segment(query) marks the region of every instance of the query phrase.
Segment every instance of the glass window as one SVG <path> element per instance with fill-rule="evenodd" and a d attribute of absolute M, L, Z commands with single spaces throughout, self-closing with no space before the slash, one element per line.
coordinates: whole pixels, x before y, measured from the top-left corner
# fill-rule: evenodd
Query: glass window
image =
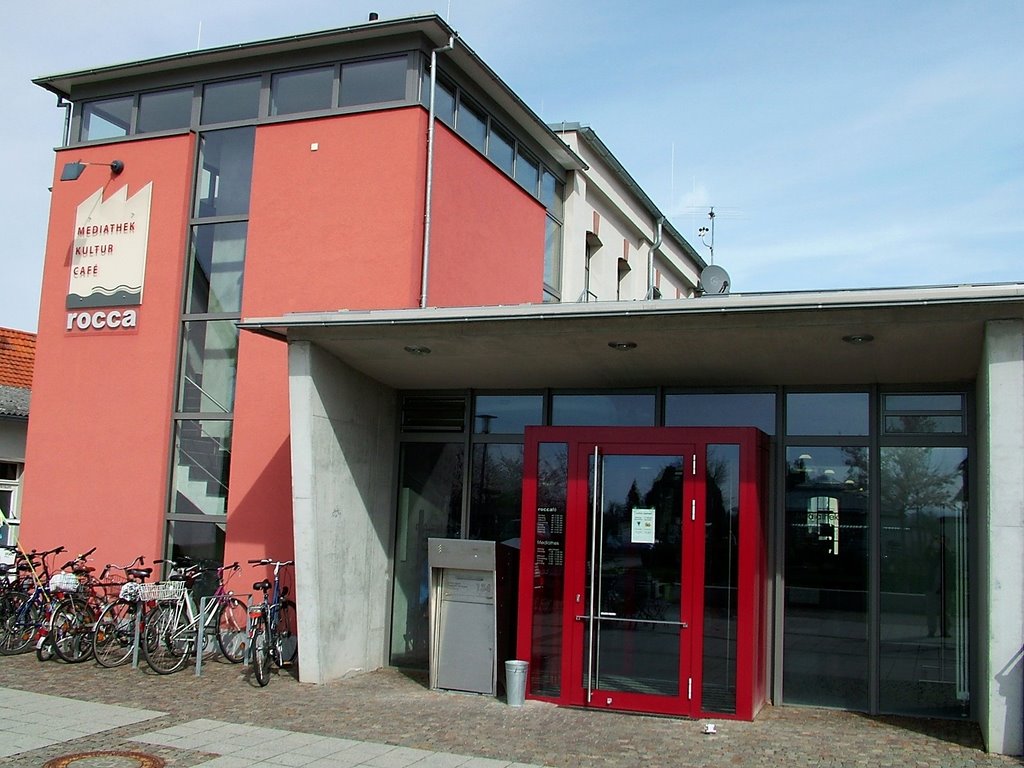
<path fill-rule="evenodd" d="M 469 538 L 501 542 L 516 538 L 518 547 L 522 506 L 523 444 L 485 443 L 476 444 L 473 448 L 473 458 L 470 505 Z"/>
<path fill-rule="evenodd" d="M 923 415 L 886 415 L 884 422 L 884 430 L 886 434 L 962 434 L 964 431 L 963 416 Z"/>
<path fill-rule="evenodd" d="M 881 536 L 880 663 L 879 706 L 883 712 L 929 716 L 963 717 L 969 714 L 968 624 L 967 455 L 966 448 L 891 447 L 880 449 Z"/>
<path fill-rule="evenodd" d="M 522 150 L 517 153 L 517 159 L 515 173 L 515 179 L 520 184 L 531 194 L 535 196 L 538 194 L 538 190 L 540 167 L 538 162 Z"/>
<path fill-rule="evenodd" d="M 271 83 L 271 115 L 281 115 L 314 111 L 332 108 L 332 95 L 334 79 L 334 66 L 274 74 Z"/>
<path fill-rule="evenodd" d="M 655 422 L 655 396 L 651 394 L 601 394 L 569 395 L 559 394 L 552 397 L 552 424 L 556 426 L 653 426 Z"/>
<path fill-rule="evenodd" d="M 884 395 L 884 407 L 886 411 L 960 412 L 963 407 L 963 396 L 959 394 L 919 394 L 893 395 Z"/>
<path fill-rule="evenodd" d="M 233 222 L 194 227 L 189 272 L 189 290 L 186 302 L 186 312 L 190 314 L 221 313 L 238 313 L 240 309 L 247 227 L 246 222 Z"/>
<path fill-rule="evenodd" d="M 740 446 L 736 445 L 708 445 L 706 457 L 706 493 L 705 548 L 702 698 L 702 708 L 709 712 L 736 713 L 739 534 L 740 518 L 739 497 Z"/>
<path fill-rule="evenodd" d="M 549 216 L 546 218 L 545 237 L 544 284 L 554 292 L 560 292 L 561 286 L 561 267 L 562 225 Z"/>
<path fill-rule="evenodd" d="M 179 388 L 178 411 L 193 413 L 231 413 L 233 409 L 238 341 L 238 330 L 233 320 L 214 321 L 192 321 L 184 323 L 184 335 L 182 357 L 182 376 Z"/>
<path fill-rule="evenodd" d="M 543 397 L 539 395 L 478 395 L 475 400 L 474 432 L 478 434 L 523 434 L 526 426 L 543 424 Z"/>
<path fill-rule="evenodd" d="M 460 99 L 457 121 L 457 132 L 473 146 L 481 152 L 485 152 L 487 135 L 487 116 L 481 109 L 465 99 Z"/>
<path fill-rule="evenodd" d="M 19 479 L 19 470 L 21 466 L 20 464 L 11 462 L 0 462 L 0 480 L 15 481 Z"/>
<path fill-rule="evenodd" d="M 200 137 L 200 151 L 196 201 L 196 217 L 204 217 L 248 214 L 251 183 L 255 128 L 249 127 L 204 132 Z"/>
<path fill-rule="evenodd" d="M 787 447 L 786 459 L 785 568 L 783 674 L 783 696 L 784 702 L 865 710 L 868 705 L 868 471 L 868 455 L 866 447 Z"/>
<path fill-rule="evenodd" d="M 536 695 L 559 696 L 561 687 L 562 647 L 562 621 L 565 579 L 565 535 L 568 465 L 568 446 L 560 443 L 543 443 L 538 446 L 536 513 L 536 538 L 532 602 L 533 621 L 528 683 L 530 692 Z"/>
<path fill-rule="evenodd" d="M 786 399 L 787 433 L 791 435 L 832 435 L 865 436 L 869 434 L 869 399 L 867 393 L 790 393 Z"/>
<path fill-rule="evenodd" d="M 435 114 L 436 118 L 441 120 L 451 127 L 455 126 L 455 106 L 456 102 L 455 93 L 455 88 L 438 77 L 435 84 Z M 428 86 L 427 99 L 429 104 L 429 74 L 427 80 Z"/>
<path fill-rule="evenodd" d="M 513 137 L 492 122 L 487 147 L 487 155 L 498 167 L 511 176 L 514 169 L 514 160 L 515 156 L 514 143 Z"/>
<path fill-rule="evenodd" d="M 18 506 L 18 497 L 19 485 L 15 482 L 10 482 L 9 478 L 7 482 L 0 482 L 0 534 L 0 546 L 11 547 L 15 546 L 18 542 L 20 526 Z M 6 552 L 0 554 L 0 561 L 10 564 L 13 560 L 13 554 Z"/>
<path fill-rule="evenodd" d="M 175 425 L 173 480 L 174 500 L 172 504 L 172 514 L 189 515 L 225 516 L 229 483 L 232 424 L 229 420 L 205 420 L 178 420 Z"/>
<path fill-rule="evenodd" d="M 258 115 L 261 84 L 261 78 L 255 77 L 238 80 L 209 84 L 204 87 L 201 122 L 207 124 L 255 119 Z"/>
<path fill-rule="evenodd" d="M 962 394 L 909 394 L 907 395 L 884 395 L 883 400 L 884 415 L 883 426 L 885 434 L 963 434 L 965 429 L 963 412 L 964 399 Z"/>
<path fill-rule="evenodd" d="M 83 107 L 81 127 L 81 141 L 87 141 L 121 137 L 128 135 L 131 125 L 131 119 L 134 97 L 130 96 L 116 98 L 87 103 Z"/>
<path fill-rule="evenodd" d="M 681 393 L 665 395 L 665 425 L 693 427 L 706 426 L 737 427 L 756 427 L 768 434 L 775 434 L 775 395 L 768 393 Z"/>
<path fill-rule="evenodd" d="M 406 93 L 407 56 L 391 58 L 347 63 L 341 66 L 341 85 L 340 102 L 342 107 L 404 100 Z"/>
<path fill-rule="evenodd" d="M 225 523 L 182 521 L 170 521 L 168 525 L 169 549 L 169 558 L 175 560 L 186 558 L 202 563 L 223 565 L 225 530 Z"/>
<path fill-rule="evenodd" d="M 541 200 L 551 215 L 560 220 L 563 220 L 563 193 L 564 185 L 560 182 L 548 171 L 544 169 L 541 175 Z"/>
<path fill-rule="evenodd" d="M 426 669 L 428 661 L 429 637 L 428 604 L 429 590 L 428 537 L 457 538 L 461 535 L 461 521 L 464 450 L 462 444 L 444 443 L 412 443 L 402 445 L 394 565 L 391 665 Z"/>
<path fill-rule="evenodd" d="M 140 133 L 187 128 L 191 123 L 193 90 L 192 87 L 179 89 L 140 94 L 136 132 Z"/>

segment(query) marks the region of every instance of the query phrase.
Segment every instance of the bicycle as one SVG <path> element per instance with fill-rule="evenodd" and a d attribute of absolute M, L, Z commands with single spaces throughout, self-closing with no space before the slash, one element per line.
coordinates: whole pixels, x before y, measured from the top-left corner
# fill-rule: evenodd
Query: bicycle
<path fill-rule="evenodd" d="M 92 654 L 101 667 L 112 668 L 122 665 L 132 658 L 135 646 L 135 630 L 136 618 L 143 604 L 139 597 L 140 587 L 152 573 L 152 567 L 138 568 L 133 566 L 144 565 L 144 559 L 140 556 L 127 566 L 108 564 L 104 571 L 119 570 L 124 574 L 125 582 L 119 589 L 118 598 L 104 607 L 98 617 L 91 635 Z"/>
<path fill-rule="evenodd" d="M 92 649 L 89 639 L 96 620 L 107 599 L 105 579 L 107 574 L 105 569 L 99 580 L 93 577 L 94 568 L 87 563 L 88 557 L 95 551 L 95 547 L 65 563 L 48 583 L 51 600 L 48 605 L 47 619 L 38 632 L 36 646 L 37 659 L 44 662 L 55 656 L 68 663 L 80 663 L 91 657 Z"/>
<path fill-rule="evenodd" d="M 295 561 L 276 561 L 268 559 L 248 560 L 252 566 L 274 566 L 273 582 L 267 579 L 253 584 L 253 589 L 263 591 L 263 602 L 249 607 L 249 645 L 254 676 L 261 688 L 269 683 L 269 667 L 271 659 L 278 668 L 293 660 L 297 651 L 297 642 L 295 634 L 295 603 L 285 598 L 289 589 L 280 585 L 280 568 L 293 565 Z"/>
<path fill-rule="evenodd" d="M 23 653 L 31 649 L 33 641 L 38 641 L 41 632 L 45 632 L 46 624 L 53 604 L 48 585 L 50 580 L 50 560 L 57 555 L 64 552 L 63 546 L 44 551 L 20 552 L 15 562 L 22 588 L 32 591 L 9 591 L 0 596 L 0 655 L 13 655 Z"/>
<path fill-rule="evenodd" d="M 238 562 L 228 566 L 207 567 L 166 560 L 174 570 L 167 581 L 145 585 L 141 590 L 142 600 L 152 599 L 157 603 L 143 616 L 142 653 L 147 663 L 157 674 L 170 674 L 182 668 L 194 653 L 205 652 L 215 636 L 222 655 L 232 663 L 239 663 L 244 657 L 244 643 L 239 643 L 239 637 L 245 638 L 245 624 L 241 617 L 245 616 L 245 604 L 224 589 L 224 571 L 240 569 Z M 218 577 L 218 587 L 206 604 L 197 606 L 192 590 L 196 578 L 202 574 L 215 572 Z"/>

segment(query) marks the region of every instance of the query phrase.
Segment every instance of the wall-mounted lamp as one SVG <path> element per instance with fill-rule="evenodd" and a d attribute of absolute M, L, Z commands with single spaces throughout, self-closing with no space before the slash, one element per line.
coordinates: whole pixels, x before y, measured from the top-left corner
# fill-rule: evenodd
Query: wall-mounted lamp
<path fill-rule="evenodd" d="M 637 343 L 632 341 L 610 341 L 607 345 L 611 348 L 618 351 L 629 351 L 638 347 Z"/>
<path fill-rule="evenodd" d="M 61 181 L 73 181 L 78 179 L 84 171 L 86 166 L 93 165 L 99 165 L 109 167 L 113 176 L 119 175 L 124 169 L 124 162 L 116 159 L 109 163 L 89 162 L 78 161 L 66 163 L 63 168 L 60 178 Z"/>

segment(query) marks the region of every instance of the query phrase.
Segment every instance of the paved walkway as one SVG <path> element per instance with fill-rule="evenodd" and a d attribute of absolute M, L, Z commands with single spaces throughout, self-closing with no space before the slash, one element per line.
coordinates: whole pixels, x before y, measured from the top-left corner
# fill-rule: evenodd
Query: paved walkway
<path fill-rule="evenodd" d="M 703 722 L 561 708 L 533 701 L 518 709 L 489 697 L 429 691 L 420 677 L 385 669 L 322 687 L 298 683 L 287 669 L 276 673 L 267 688 L 257 688 L 244 668 L 217 662 L 207 664 L 197 679 L 189 669 L 166 677 L 127 667 L 107 671 L 91 663 L 72 666 L 28 656 L 0 658 L 0 766 L 41 766 L 50 761 L 69 768 L 141 768 L 139 759 L 113 754 L 129 752 L 157 757 L 171 768 L 240 768 L 255 765 L 327 768 L 509 768 L 592 766 L 596 768 L 778 766 L 961 768 L 1023 765 L 1020 759 L 984 753 L 976 725 L 964 722 L 871 717 L 854 713 L 794 707 L 769 707 L 752 723 L 718 721 L 715 736 L 701 733 Z M 76 760 L 67 756 L 100 750 L 108 755 Z"/>

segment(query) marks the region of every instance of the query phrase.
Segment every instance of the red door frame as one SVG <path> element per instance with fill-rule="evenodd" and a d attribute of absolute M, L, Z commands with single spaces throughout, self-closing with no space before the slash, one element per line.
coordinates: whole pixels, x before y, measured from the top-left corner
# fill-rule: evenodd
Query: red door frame
<path fill-rule="evenodd" d="M 585 627 L 575 616 L 587 613 L 575 604 L 576 595 L 584 594 L 585 577 L 588 458 L 597 444 L 604 453 L 671 455 L 687 447 L 683 489 L 684 507 L 683 563 L 691 574 L 681 604 L 682 618 L 690 627 L 680 632 L 681 693 L 678 699 L 614 692 L 610 706 L 604 696 L 596 696 L 589 706 L 695 717 L 707 716 L 751 720 L 764 704 L 767 687 L 767 557 L 765 513 L 765 442 L 763 434 L 752 428 L 529 427 L 525 434 L 518 633 L 517 642 L 519 658 L 532 660 L 537 537 L 537 467 L 540 444 L 565 444 L 568 449 L 564 530 L 564 581 L 562 585 L 560 691 L 557 695 L 535 693 L 533 669 L 527 687 L 527 696 L 564 705 L 587 705 L 581 682 Z M 736 672 L 736 713 L 713 713 L 703 710 L 701 692 L 703 642 L 705 486 L 707 445 L 737 444 L 740 448 L 740 506 Z M 689 675 L 681 676 L 688 665 Z"/>

